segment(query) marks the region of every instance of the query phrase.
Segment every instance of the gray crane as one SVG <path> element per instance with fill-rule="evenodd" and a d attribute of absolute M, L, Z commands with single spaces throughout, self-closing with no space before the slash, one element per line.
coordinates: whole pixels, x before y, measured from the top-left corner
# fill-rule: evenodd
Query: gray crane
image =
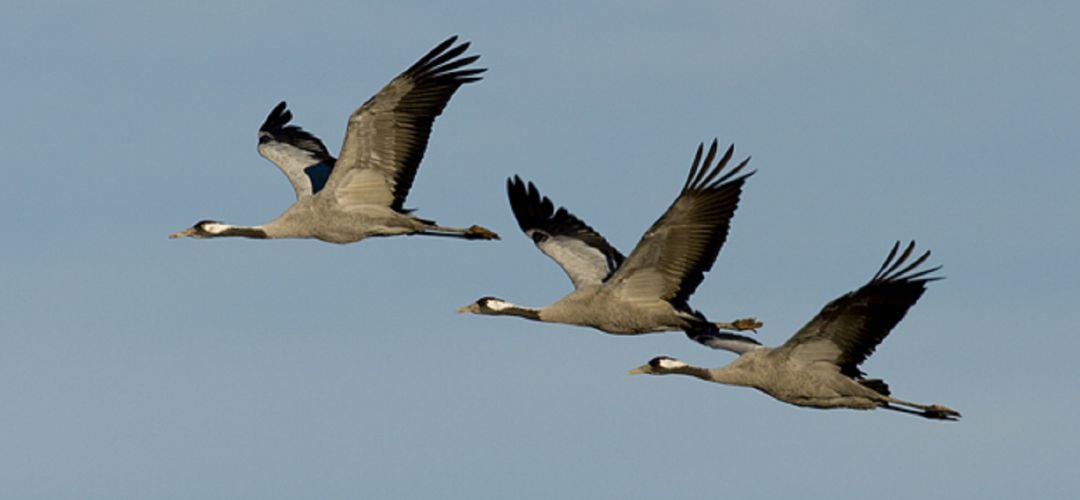
<path fill-rule="evenodd" d="M 457 311 L 485 315 L 510 315 L 540 321 L 592 327 L 611 334 L 640 334 L 662 331 L 684 331 L 690 338 L 714 347 L 723 341 L 755 342 L 746 336 L 720 332 L 718 328 L 745 330 L 761 327 L 760 323 L 750 317 L 730 323 L 711 323 L 701 313 L 690 308 L 688 300 L 713 264 L 727 236 L 731 219 L 736 209 L 744 182 L 753 172 L 739 175 L 748 162 L 748 158 L 729 171 L 722 172 L 734 153 L 732 145 L 714 166 L 718 146 L 715 139 L 703 159 L 704 143 L 698 146 L 691 168 L 680 194 L 669 208 L 645 233 L 629 257 L 625 257 L 592 228 L 563 208 L 555 209 L 551 200 L 541 195 L 533 183 L 526 184 L 517 176 L 506 181 L 510 205 L 521 229 L 541 251 L 559 264 L 575 286 L 575 291 L 556 302 L 541 308 L 524 307 L 493 297 L 484 297 Z"/>
<path fill-rule="evenodd" d="M 499 239 L 496 233 L 476 225 L 464 229 L 440 226 L 433 221 L 413 216 L 404 204 L 425 151 L 433 122 L 461 85 L 479 80 L 486 69 L 469 67 L 479 56 L 459 57 L 469 48 L 469 42 L 454 46 L 457 36 L 444 41 L 391 81 L 350 116 L 340 157 L 334 160 L 321 140 L 296 125 L 287 125 L 293 117 L 284 100 L 273 109 L 260 129 L 258 150 L 260 154 L 278 166 L 290 180 L 296 192 L 296 202 L 277 218 L 260 226 L 235 226 L 212 220 L 203 220 L 188 229 L 171 234 L 170 238 L 189 237 L 312 238 L 335 243 L 349 243 L 373 236 L 416 235 L 444 236 L 472 239 Z"/>
<path fill-rule="evenodd" d="M 818 408 L 886 409 L 918 415 L 929 419 L 958 420 L 959 412 L 941 405 L 924 405 L 892 398 L 888 386 L 882 379 L 867 379 L 858 367 L 873 351 L 923 294 L 927 283 L 941 278 L 927 276 L 941 267 L 915 271 L 930 255 L 929 251 L 905 266 L 914 249 L 914 242 L 910 243 L 897 259 L 898 241 L 879 270 L 867 284 L 832 301 L 815 317 L 786 342 L 777 348 L 767 348 L 755 343 L 726 339 L 724 348 L 741 354 L 736 360 L 724 367 L 711 369 L 696 367 L 667 356 L 660 356 L 633 370 L 629 374 L 681 374 L 723 384 L 753 387 L 781 401 L 800 406 Z"/>

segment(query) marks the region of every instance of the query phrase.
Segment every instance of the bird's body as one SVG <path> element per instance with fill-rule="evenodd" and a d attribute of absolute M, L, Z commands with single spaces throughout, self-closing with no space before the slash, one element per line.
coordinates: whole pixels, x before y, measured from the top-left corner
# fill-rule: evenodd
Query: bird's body
<path fill-rule="evenodd" d="M 478 56 L 459 57 L 468 49 L 468 42 L 453 47 L 457 37 L 450 37 L 389 83 L 350 115 L 340 159 L 331 156 L 322 141 L 298 126 L 289 125 L 293 115 L 282 101 L 271 112 L 259 131 L 259 153 L 279 167 L 295 189 L 297 201 L 275 219 L 260 226 L 236 226 L 207 220 L 169 236 L 184 237 L 311 238 L 334 243 L 349 243 L 375 236 L 418 235 L 449 236 L 467 239 L 499 239 L 494 232 L 475 225 L 465 229 L 440 226 L 433 221 L 414 217 L 404 203 L 425 151 L 433 122 L 460 86 L 480 79 L 481 68 L 467 68 Z"/>
<path fill-rule="evenodd" d="M 264 225 L 249 227 L 239 227 L 220 224 L 204 224 L 202 229 L 217 236 L 241 236 L 255 238 L 313 238 L 328 242 L 342 244 L 355 242 L 369 237 L 406 235 L 440 231 L 444 229 L 431 222 L 379 205 L 361 205 L 347 210 L 326 197 L 316 195 L 297 201 L 278 217 Z M 237 234 L 244 231 L 248 234 Z"/>
<path fill-rule="evenodd" d="M 955 420 L 961 414 L 942 405 L 923 405 L 893 398 L 886 383 L 879 379 L 866 379 L 858 367 L 873 351 L 925 291 L 925 284 L 938 278 L 926 276 L 940 268 L 914 271 L 929 255 L 928 251 L 913 262 L 905 265 L 914 248 L 914 242 L 897 258 L 898 242 L 879 271 L 869 283 L 832 301 L 812 320 L 781 346 L 769 348 L 756 344 L 733 341 L 722 347 L 741 354 L 738 358 L 724 367 L 710 369 L 693 366 L 666 356 L 657 357 L 630 372 L 659 375 L 682 374 L 717 383 L 755 388 L 781 401 L 802 407 L 863 409 L 886 408 L 934 419 Z"/>
<path fill-rule="evenodd" d="M 484 297 L 458 311 L 485 315 L 511 315 L 539 321 L 591 327 L 608 333 L 628 335 L 668 331 L 684 331 L 695 340 L 716 339 L 730 334 L 720 334 L 717 328 L 752 329 L 761 326 L 756 320 L 746 319 L 730 323 L 711 323 L 700 313 L 690 308 L 687 301 L 714 262 L 724 242 L 745 181 L 753 172 L 740 175 L 748 160 L 727 171 L 723 171 L 734 153 L 731 147 L 717 162 L 717 144 L 714 140 L 703 160 L 704 145 L 699 145 L 689 174 L 680 194 L 668 209 L 646 232 L 629 256 L 625 257 L 593 229 L 563 208 L 556 210 L 550 199 L 543 197 L 532 183 L 526 184 L 518 177 L 508 180 L 507 187 L 511 208 L 523 232 L 532 239 L 539 249 L 558 263 L 574 284 L 575 290 L 558 301 L 541 308 L 519 306 L 495 297 Z"/>
<path fill-rule="evenodd" d="M 660 300 L 647 300 L 637 301 L 621 297 L 617 290 L 601 286 L 590 286 L 574 291 L 550 306 L 538 309 L 539 321 L 576 325 L 595 328 L 607 333 L 629 335 L 668 331 L 681 331 L 703 320 L 691 314 L 679 311 L 668 302 Z"/>
<path fill-rule="evenodd" d="M 823 363 L 808 364 L 775 354 L 772 348 L 760 348 L 745 352 L 730 364 L 720 368 L 688 370 L 684 373 L 712 382 L 755 388 L 778 400 L 798 406 L 820 408 L 843 408 L 870 409 L 878 407 L 888 402 L 888 398 L 851 378 L 840 374 L 835 368 Z"/>

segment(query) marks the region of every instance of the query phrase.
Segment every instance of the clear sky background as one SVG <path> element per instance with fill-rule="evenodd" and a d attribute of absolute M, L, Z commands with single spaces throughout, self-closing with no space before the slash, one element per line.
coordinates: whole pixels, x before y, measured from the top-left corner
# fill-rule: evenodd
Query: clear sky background
<path fill-rule="evenodd" d="M 139 2 L 15 2 L 0 6 L 0 137 L 5 163 L 0 198 L 0 496 L 8 498 L 1073 498 L 1080 489 L 1080 402 L 1075 354 L 1080 350 L 1080 216 L 1077 124 L 1080 116 L 1080 8 L 1073 3 L 689 2 L 545 2 L 523 7 L 501 2 L 183 2 L 184 6 Z M 629 377 L 626 371 L 662 353 L 704 366 L 726 365 L 734 355 L 702 348 L 677 333 L 618 338 L 582 328 L 455 314 L 454 309 L 487 294 L 530 305 L 547 305 L 572 289 L 566 277 L 518 231 L 503 192 L 506 177 L 520 173 L 627 252 L 679 191 L 697 144 L 717 136 L 759 171 L 748 183 L 727 244 L 691 303 L 718 321 L 756 315 L 765 344 L 781 344 L 831 299 L 866 282 L 896 239 L 915 239 L 948 278 L 934 284 L 863 369 L 888 381 L 899 398 L 952 405 L 965 415 L 960 423 L 935 422 L 887 411 L 811 410 L 785 405 L 754 391 L 678 377 Z M 460 89 L 439 121 L 407 205 L 448 225 L 482 224 L 504 235 L 499 243 L 396 237 L 340 246 L 315 241 L 169 240 L 166 235 L 207 217 L 241 225 L 268 222 L 292 202 L 291 185 L 255 150 L 257 128 L 277 101 L 287 99 L 297 121 L 338 151 L 348 114 L 422 54 L 453 33 L 471 41 L 488 72 L 484 81 Z"/>

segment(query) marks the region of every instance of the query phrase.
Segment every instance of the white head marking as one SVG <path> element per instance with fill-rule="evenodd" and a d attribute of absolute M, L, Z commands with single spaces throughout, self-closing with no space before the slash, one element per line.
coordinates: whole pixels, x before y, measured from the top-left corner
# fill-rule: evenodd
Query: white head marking
<path fill-rule="evenodd" d="M 673 359 L 667 358 L 663 358 L 658 361 L 659 366 L 664 369 L 671 370 L 681 368 L 688 366 L 686 363 Z"/>
<path fill-rule="evenodd" d="M 214 222 L 202 224 L 202 229 L 208 233 L 215 234 L 220 234 L 227 230 L 230 226 L 226 224 Z"/>
<path fill-rule="evenodd" d="M 486 306 L 491 309 L 495 311 L 502 311 L 514 307 L 511 303 L 498 299 L 488 299 L 486 302 Z"/>

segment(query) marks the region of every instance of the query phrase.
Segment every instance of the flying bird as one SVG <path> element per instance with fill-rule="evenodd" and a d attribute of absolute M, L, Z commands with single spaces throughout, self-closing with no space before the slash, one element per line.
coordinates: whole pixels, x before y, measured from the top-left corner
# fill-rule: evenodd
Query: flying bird
<path fill-rule="evenodd" d="M 914 248 L 912 241 L 898 258 L 898 241 L 879 270 L 867 284 L 828 303 L 819 314 L 782 345 L 776 348 L 767 348 L 758 344 L 728 339 L 723 347 L 741 354 L 736 360 L 724 367 L 711 369 L 696 367 L 667 356 L 656 357 L 629 373 L 658 375 L 681 374 L 723 384 L 753 387 L 781 401 L 800 406 L 818 408 L 886 409 L 918 415 L 929 419 L 956 420 L 961 416 L 957 411 L 941 405 L 924 405 L 892 398 L 888 385 L 882 379 L 867 379 L 859 367 L 923 294 L 927 283 L 942 278 L 929 276 L 941 267 L 915 271 L 930 255 L 929 250 L 907 265 Z"/>
<path fill-rule="evenodd" d="M 539 250 L 554 260 L 570 278 L 576 290 L 554 303 L 538 308 L 520 306 L 495 297 L 484 297 L 457 311 L 485 315 L 512 315 L 532 320 L 592 327 L 611 334 L 640 334 L 662 331 L 683 331 L 694 340 L 705 343 L 735 339 L 741 342 L 755 342 L 748 337 L 719 332 L 718 328 L 745 330 L 762 326 L 754 319 L 744 319 L 731 323 L 713 323 L 689 306 L 688 300 L 712 266 L 725 240 L 745 182 L 754 172 L 741 173 L 750 158 L 724 172 L 733 154 L 732 145 L 717 162 L 717 143 L 715 139 L 705 154 L 703 144 L 699 145 L 682 190 L 670 207 L 645 233 L 629 256 L 625 257 L 596 231 L 564 208 L 555 209 L 551 200 L 541 195 L 533 183 L 526 184 L 517 176 L 507 181 L 508 196 L 513 213 L 522 231 L 531 238 Z"/>
<path fill-rule="evenodd" d="M 296 202 L 277 218 L 260 226 L 237 226 L 204 219 L 188 229 L 171 234 L 170 238 L 189 237 L 312 238 L 335 243 L 349 243 L 376 236 L 415 235 L 444 236 L 472 239 L 499 239 L 496 233 L 476 225 L 463 229 L 437 225 L 434 221 L 413 216 L 404 204 L 425 151 L 434 119 L 439 116 L 454 93 L 462 85 L 480 80 L 485 68 L 470 67 L 480 56 L 461 56 L 470 47 L 468 42 L 454 46 L 457 36 L 444 41 L 391 81 L 350 116 L 340 157 L 335 160 L 321 140 L 298 126 L 289 124 L 293 117 L 284 100 L 274 108 L 260 128 L 258 152 L 282 170 L 295 189 Z"/>

